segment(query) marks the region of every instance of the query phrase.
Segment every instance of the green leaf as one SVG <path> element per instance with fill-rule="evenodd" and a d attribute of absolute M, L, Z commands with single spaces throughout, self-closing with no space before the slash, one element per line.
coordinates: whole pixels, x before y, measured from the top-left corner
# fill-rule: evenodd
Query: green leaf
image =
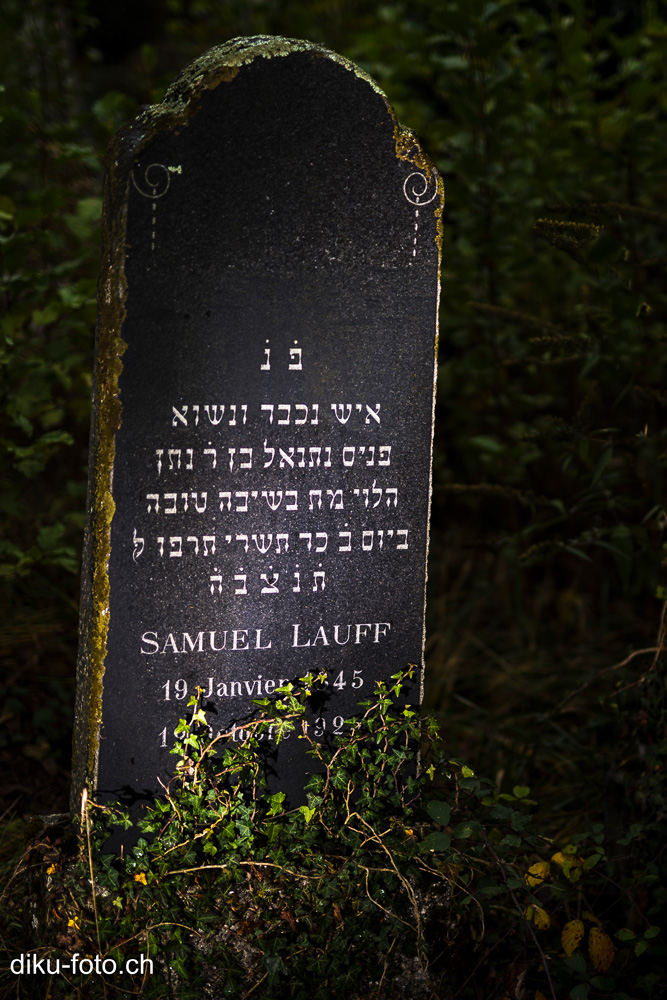
<path fill-rule="evenodd" d="M 449 56 L 439 57 L 437 61 L 439 66 L 447 70 L 467 70 L 470 64 L 466 58 L 460 55 L 451 55 Z"/>
<path fill-rule="evenodd" d="M 612 457 L 613 453 L 613 447 L 608 447 L 603 452 L 597 464 L 591 483 L 591 487 L 597 485 Z"/>
<path fill-rule="evenodd" d="M 499 846 L 520 847 L 522 842 L 521 838 L 518 834 L 514 833 L 510 833 L 505 835 L 499 843 Z"/>
<path fill-rule="evenodd" d="M 54 548 L 63 536 L 64 532 L 64 527 L 61 523 L 52 526 L 48 526 L 41 529 L 37 537 L 37 543 L 42 552 L 48 552 Z"/>
<path fill-rule="evenodd" d="M 60 302 L 52 301 L 43 309 L 35 309 L 32 314 L 32 321 L 38 326 L 45 326 L 53 322 L 58 319 L 62 310 Z"/>
<path fill-rule="evenodd" d="M 470 443 L 475 445 L 483 451 L 495 454 L 499 454 L 505 451 L 504 445 L 496 439 L 482 435 L 471 437 Z"/>
<path fill-rule="evenodd" d="M 577 951 L 571 956 L 564 959 L 564 964 L 566 965 L 575 972 L 580 973 L 584 973 L 586 970 L 586 960 L 581 952 Z"/>
<path fill-rule="evenodd" d="M 439 801 L 430 801 L 427 806 L 427 811 L 433 820 L 442 826 L 446 826 L 449 824 L 451 813 L 451 808 L 449 804 Z"/>
<path fill-rule="evenodd" d="M 33 427 L 30 421 L 22 414 L 15 414 L 13 418 L 14 422 L 25 432 L 27 436 L 32 436 L 33 431 Z"/>
<path fill-rule="evenodd" d="M 428 835 L 422 843 L 420 847 L 422 852 L 431 851 L 445 851 L 450 848 L 452 839 L 451 834 L 439 832 L 433 832 Z"/>
<path fill-rule="evenodd" d="M 11 221 L 14 217 L 15 213 L 15 206 L 12 200 L 8 197 L 3 195 L 4 196 L 0 196 L 0 220 L 3 220 L 7 222 Z"/>
<path fill-rule="evenodd" d="M 265 953 L 262 957 L 265 965 L 269 974 L 269 985 L 272 985 L 275 978 L 280 973 L 287 974 L 287 969 L 281 957 L 277 954 Z"/>
<path fill-rule="evenodd" d="M 303 805 L 299 807 L 299 811 L 305 820 L 306 824 L 309 824 L 312 820 L 317 811 L 315 807 L 311 808 L 307 805 Z"/>
<path fill-rule="evenodd" d="M 141 47 L 141 56 L 145 68 L 148 73 L 152 73 L 155 69 L 157 62 L 157 54 L 155 46 L 145 42 Z"/>
<path fill-rule="evenodd" d="M 55 444 L 59 444 L 72 445 L 74 442 L 72 435 L 64 431 L 49 431 L 41 436 L 37 443 L 50 445 Z"/>
<path fill-rule="evenodd" d="M 592 561 L 590 557 L 584 552 L 580 549 L 570 544 L 565 544 L 563 547 L 565 551 L 570 553 L 585 561 L 590 562 Z"/>
<path fill-rule="evenodd" d="M 609 991 L 614 990 L 615 982 L 612 976 L 603 976 L 599 975 L 594 977 L 590 981 L 590 985 L 597 990 Z"/>
<path fill-rule="evenodd" d="M 529 830 L 532 826 L 532 819 L 530 815 L 525 815 L 515 810 L 512 810 L 510 820 L 512 829 L 519 833 Z"/>
<path fill-rule="evenodd" d="M 282 792 L 277 792 L 269 797 L 270 807 L 268 815 L 273 816 L 280 814 L 284 808 L 284 801 L 286 797 L 286 793 Z"/>
<path fill-rule="evenodd" d="M 514 786 L 513 791 L 514 796 L 518 799 L 522 799 L 527 798 L 530 793 L 530 788 L 526 786 L 520 786 L 516 785 L 518 786 Z"/>
<path fill-rule="evenodd" d="M 98 197 L 87 197 L 79 200 L 75 214 L 65 216 L 65 222 L 72 234 L 82 241 L 88 239 L 99 230 L 99 224 L 102 213 L 102 199 Z"/>

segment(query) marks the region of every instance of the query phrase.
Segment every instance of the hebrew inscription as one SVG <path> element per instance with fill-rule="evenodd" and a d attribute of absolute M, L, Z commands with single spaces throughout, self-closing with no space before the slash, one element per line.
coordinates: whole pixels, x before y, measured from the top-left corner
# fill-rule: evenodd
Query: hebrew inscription
<path fill-rule="evenodd" d="M 386 99 L 358 69 L 311 44 L 263 39 L 231 43 L 184 73 L 164 99 L 118 137 L 110 154 L 91 461 L 90 511 L 85 557 L 73 802 L 85 782 L 107 797 L 151 798 L 169 779 L 174 728 L 199 688 L 212 730 L 244 741 L 257 699 L 312 671 L 328 677 L 307 721 L 314 738 L 344 733 L 360 702 L 372 696 L 376 681 L 422 661 L 437 317 L 441 183 L 411 134 L 398 129 Z M 277 746 L 265 737 L 274 783 L 297 805 L 313 765 L 295 736 Z"/>

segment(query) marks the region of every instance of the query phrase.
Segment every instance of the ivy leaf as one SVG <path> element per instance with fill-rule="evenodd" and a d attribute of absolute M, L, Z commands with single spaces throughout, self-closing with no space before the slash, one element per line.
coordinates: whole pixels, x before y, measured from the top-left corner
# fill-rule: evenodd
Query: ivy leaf
<path fill-rule="evenodd" d="M 312 821 L 313 817 L 317 811 L 315 807 L 312 808 L 306 805 L 299 806 L 299 811 L 303 816 L 307 825 Z"/>
<path fill-rule="evenodd" d="M 268 953 L 263 956 L 264 963 L 268 971 L 269 979 L 269 985 L 272 985 L 277 975 L 281 973 L 287 973 L 287 969 L 280 955 Z"/>
<path fill-rule="evenodd" d="M 283 810 L 283 805 L 286 795 L 284 792 L 279 792 L 269 796 L 270 805 L 269 816 L 279 815 Z"/>

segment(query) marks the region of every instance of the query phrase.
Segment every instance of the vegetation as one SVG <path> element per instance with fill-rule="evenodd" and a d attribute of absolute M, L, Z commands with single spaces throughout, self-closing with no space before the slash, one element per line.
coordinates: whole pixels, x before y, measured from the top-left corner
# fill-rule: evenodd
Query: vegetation
<path fill-rule="evenodd" d="M 447 196 L 431 553 L 426 709 L 439 719 L 447 751 L 421 779 L 425 804 L 403 814 L 390 793 L 387 815 L 354 807 L 374 831 L 354 838 L 338 792 L 311 788 L 313 814 L 283 815 L 276 797 L 249 803 L 227 791 L 224 806 L 238 820 L 255 808 L 256 832 L 224 877 L 190 873 L 172 891 L 161 854 L 180 828 L 174 817 L 139 859 L 93 873 L 97 884 L 119 886 L 97 900 L 100 939 L 81 924 L 81 938 L 94 952 L 145 931 L 160 908 L 187 925 L 229 884 L 246 886 L 226 916 L 258 950 L 256 983 L 280 996 L 323 953 L 333 961 L 354 927 L 388 960 L 382 989 L 390 990 L 393 956 L 418 957 L 433 988 L 463 997 L 659 997 L 664 993 L 665 773 L 665 650 L 664 511 L 666 318 L 666 100 L 662 81 L 667 45 L 664 3 L 648 0 L 629 5 L 579 0 L 423 0 L 294 3 L 137 2 L 129 36 L 91 3 L 5 0 L 0 28 L 3 134 L 0 184 L 2 405 L 0 409 L 0 576 L 5 610 L 0 641 L 8 666 L 2 684 L 1 762 L 6 779 L 0 850 L 13 872 L 26 815 L 64 809 L 85 472 L 103 144 L 140 103 L 153 102 L 185 61 L 211 45 L 239 34 L 274 33 L 320 41 L 359 63 L 379 81 L 403 121 L 418 133 L 444 177 Z M 49 866 L 53 906 L 63 918 L 62 892 L 72 890 L 83 921 L 90 919 L 91 891 L 73 887 L 66 846 L 47 832 L 31 847 L 10 887 Z M 178 854 L 180 867 L 199 866 L 218 786 L 183 782 L 179 810 L 194 815 Z M 413 720 L 389 722 L 386 705 L 379 754 L 392 754 Z M 327 864 L 338 894 L 316 920 L 309 908 L 325 893 Z M 372 902 L 352 876 L 382 859 L 386 871 L 369 874 Z M 229 981 L 238 992 L 244 957 L 229 947 Z M 440 904 L 413 920 L 410 890 Z M 11 955 L 19 933 L 10 911 L 1 941 Z M 392 902 L 385 920 L 372 919 L 381 888 Z M 251 856 L 283 867 L 270 876 L 249 868 Z M 385 965 L 365 965 L 376 994 Z M 288 890 L 304 910 L 282 917 Z M 89 807 L 91 845 L 99 835 L 96 809 Z M 175 955 L 186 962 L 176 931 L 169 931 Z M 316 957 L 297 954 L 304 933 Z M 303 890 L 310 863 L 318 891 Z M 251 747 L 247 757 L 224 766 L 253 768 Z M 79 944 L 71 927 L 57 947 Z M 354 744 L 336 758 L 343 774 Z"/>
<path fill-rule="evenodd" d="M 83 802 L 78 841 L 64 828 L 38 837 L 12 877 L 22 883 L 31 869 L 41 876 L 44 897 L 34 909 L 40 945 L 34 950 L 44 972 L 56 973 L 59 958 L 68 972 L 52 979 L 49 997 L 97 997 L 118 989 L 149 997 L 199 997 L 208 990 L 215 997 L 448 997 L 464 995 L 471 980 L 478 995 L 587 998 L 600 995 L 621 1000 L 658 995 L 659 977 L 650 971 L 650 957 L 662 955 L 659 926 L 650 922 L 655 906 L 639 906 L 634 898 L 636 874 L 606 855 L 607 837 L 601 822 L 561 843 L 537 833 L 532 820 L 530 789 L 520 785 L 505 793 L 446 755 L 432 722 L 422 726 L 414 710 L 396 704 L 404 678 L 397 674 L 391 687 L 380 683 L 375 701 L 365 702 L 351 734 L 327 748 L 312 741 L 304 716 L 306 699 L 325 676 L 303 678 L 301 687 L 290 684 L 259 704 L 273 713 L 259 717 L 246 744 L 223 742 L 229 734 L 207 740 L 207 720 L 196 696 L 191 699 L 192 715 L 176 729 L 177 776 L 140 825 L 145 834 L 122 861 L 103 850 L 114 825 L 132 826 L 128 814 Z M 307 785 L 307 804 L 286 812 L 283 792 L 269 794 L 263 776 L 260 739 L 270 726 L 278 739 L 297 726 L 324 768 Z M 619 841 L 627 858 L 644 868 L 647 860 L 635 842 L 648 836 L 638 825 Z M 522 954 L 508 957 L 508 944 L 515 937 L 522 939 Z M 415 775 L 414 759 L 421 740 L 425 760 L 421 771 Z M 133 959 L 136 976 L 116 972 Z"/>

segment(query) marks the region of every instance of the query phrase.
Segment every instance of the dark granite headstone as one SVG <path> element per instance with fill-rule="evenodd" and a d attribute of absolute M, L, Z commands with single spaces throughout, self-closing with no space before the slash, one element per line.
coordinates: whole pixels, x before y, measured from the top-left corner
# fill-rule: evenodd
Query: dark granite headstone
<path fill-rule="evenodd" d="M 268 695 L 284 681 L 326 669 L 331 696 L 311 719 L 312 734 L 339 733 L 359 701 L 373 696 L 374 684 L 413 663 L 420 667 L 412 701 L 419 702 L 423 645 L 443 185 L 410 132 L 398 125 L 383 93 L 357 66 L 311 43 L 264 37 L 237 40 L 209 52 L 183 71 L 157 107 L 149 108 L 115 138 L 108 157 L 89 490 L 89 521 L 85 545 L 72 808 L 78 808 L 82 786 L 128 801 L 153 797 L 173 769 L 173 730 L 198 684 L 215 733 L 243 724 L 253 712 L 252 699 Z M 297 803 L 312 763 L 295 736 L 279 744 L 273 783 Z"/>

